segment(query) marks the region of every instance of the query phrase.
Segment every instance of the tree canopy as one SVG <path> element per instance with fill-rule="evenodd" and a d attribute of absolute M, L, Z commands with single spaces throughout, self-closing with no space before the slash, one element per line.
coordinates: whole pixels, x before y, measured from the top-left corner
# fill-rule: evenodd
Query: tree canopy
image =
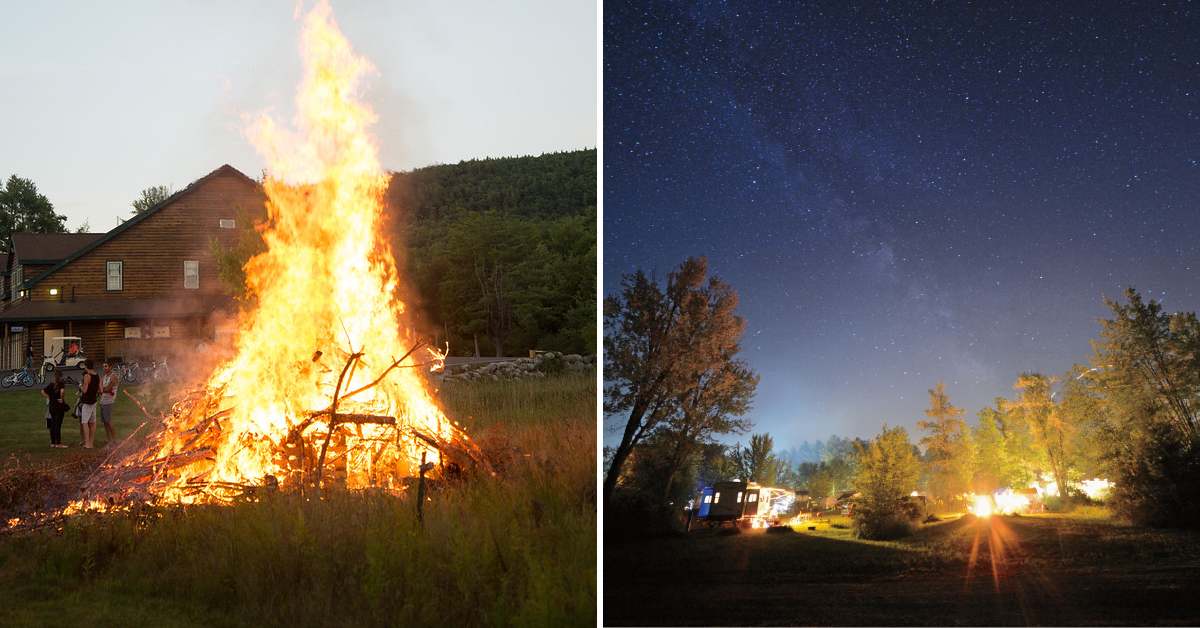
<path fill-rule="evenodd" d="M 141 191 L 138 198 L 131 203 L 132 208 L 130 213 L 135 215 L 143 212 L 153 207 L 168 198 L 173 194 L 173 190 L 169 186 L 163 185 L 159 185 L 146 188 Z"/>
<path fill-rule="evenodd" d="M 36 184 L 31 180 L 12 175 L 0 188 L 0 251 L 7 252 L 11 250 L 11 235 L 15 232 L 62 233 L 66 231 L 66 217 L 55 212 L 53 205 L 47 197 L 38 191 Z"/>
<path fill-rule="evenodd" d="M 709 276 L 705 258 L 689 258 L 669 274 L 664 288 L 640 270 L 622 278 L 622 292 L 605 299 L 604 338 L 605 414 L 624 424 L 605 479 L 604 498 L 607 503 L 629 455 L 648 436 L 661 429 L 670 430 L 689 423 L 694 430 L 690 439 L 701 443 L 710 434 L 741 429 L 733 419 L 746 411 L 758 377 L 736 358 L 746 323 L 735 313 L 738 300 L 733 288 L 718 278 Z"/>
<path fill-rule="evenodd" d="M 596 345 L 596 233 L 595 150 L 586 150 L 529 157 L 477 160 L 393 174 L 386 198 L 384 224 L 399 266 L 407 271 L 402 297 L 428 327 L 422 330 L 448 346 L 451 355 L 525 355 L 530 348 L 571 353 L 593 353 Z M 240 295 L 244 285 L 243 264 L 263 247 L 262 239 L 251 226 L 266 219 L 265 210 L 257 207 L 249 216 L 238 216 L 241 234 L 233 246 L 216 249 L 220 274 L 231 292 Z"/>
<path fill-rule="evenodd" d="M 911 524 L 900 500 L 915 489 L 920 475 L 919 462 L 914 452 L 906 431 L 901 427 L 888 428 L 885 424 L 882 431 L 869 445 L 859 447 L 855 489 L 861 494 L 853 512 L 858 534 L 865 538 L 889 538 L 906 534 Z"/>

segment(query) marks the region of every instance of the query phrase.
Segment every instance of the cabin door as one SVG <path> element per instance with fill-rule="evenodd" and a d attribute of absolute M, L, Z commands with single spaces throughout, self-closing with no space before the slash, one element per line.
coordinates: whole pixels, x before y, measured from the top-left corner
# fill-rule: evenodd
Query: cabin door
<path fill-rule="evenodd" d="M 62 338 L 65 332 L 61 329 L 48 329 L 44 331 L 44 355 L 56 359 L 58 355 L 62 350 Z"/>

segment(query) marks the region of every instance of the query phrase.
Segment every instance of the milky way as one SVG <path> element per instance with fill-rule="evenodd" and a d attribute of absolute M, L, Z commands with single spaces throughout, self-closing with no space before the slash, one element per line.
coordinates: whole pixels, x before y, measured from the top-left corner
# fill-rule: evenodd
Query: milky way
<path fill-rule="evenodd" d="M 1128 284 L 1176 309 L 1200 309 L 1200 9 L 1168 4 L 1142 10 L 1082 11 L 1073 3 L 901 4 L 890 8 L 851 8 L 845 3 L 650 3 L 604 3 L 604 290 L 616 291 L 621 274 L 640 268 L 663 276 L 688 255 L 706 255 L 713 270 L 739 290 L 748 328 L 743 355 L 762 376 L 752 416 L 758 431 L 770 431 L 782 447 L 831 434 L 872 436 L 883 422 L 914 428 L 934 382 L 944 379 L 952 400 L 973 414 L 997 395 L 1007 395 L 1021 369 L 1057 373 L 1088 359 L 1106 297 L 1117 297 Z"/>

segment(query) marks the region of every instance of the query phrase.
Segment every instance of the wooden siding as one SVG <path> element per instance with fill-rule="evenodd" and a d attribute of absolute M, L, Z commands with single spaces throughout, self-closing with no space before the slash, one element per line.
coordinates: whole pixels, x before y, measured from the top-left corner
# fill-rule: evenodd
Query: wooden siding
<path fill-rule="evenodd" d="M 220 229 L 218 221 L 223 218 L 237 218 L 241 208 L 252 208 L 263 205 L 264 197 L 260 188 L 234 173 L 221 173 L 200 183 L 198 187 L 145 219 L 86 253 L 40 281 L 31 290 L 30 299 L 39 300 L 102 298 L 166 298 L 217 293 L 221 290 L 211 243 L 214 238 L 228 245 L 234 242 L 238 230 L 249 225 L 237 225 L 238 229 Z M 123 261 L 123 285 L 121 291 L 107 291 L 107 261 Z M 198 290 L 184 289 L 184 260 L 198 260 L 200 269 L 200 286 Z M 59 288 L 61 296 L 50 296 L 49 288 Z M 27 280 L 37 276 L 26 274 Z"/>

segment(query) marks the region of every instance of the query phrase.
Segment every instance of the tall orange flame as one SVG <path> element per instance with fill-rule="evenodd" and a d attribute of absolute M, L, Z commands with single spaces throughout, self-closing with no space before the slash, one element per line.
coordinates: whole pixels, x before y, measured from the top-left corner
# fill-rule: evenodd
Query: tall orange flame
<path fill-rule="evenodd" d="M 379 163 L 377 148 L 368 132 L 376 116 L 358 97 L 361 81 L 373 66 L 353 50 L 334 22 L 329 5 L 321 3 L 304 16 L 302 42 L 304 77 L 297 94 L 294 128 L 286 129 L 264 116 L 252 128 L 253 141 L 269 163 L 265 184 L 269 222 L 261 231 L 267 249 L 246 263 L 247 290 L 254 304 L 239 320 L 235 355 L 211 374 L 202 399 L 176 410 L 152 439 L 149 450 L 126 461 L 125 467 L 148 468 L 148 493 L 175 502 L 219 501 L 222 487 L 279 482 L 282 487 L 312 481 L 316 467 L 351 486 L 399 489 L 404 479 L 416 475 L 423 456 L 438 464 L 440 443 L 470 443 L 434 402 L 421 371 L 445 357 L 432 348 L 411 352 L 420 342 L 398 293 L 399 273 L 388 243 L 380 237 L 381 214 L 388 176 Z M 338 416 L 368 418 L 337 423 L 329 412 L 336 404 Z M 198 440 L 209 444 L 194 454 Z"/>

